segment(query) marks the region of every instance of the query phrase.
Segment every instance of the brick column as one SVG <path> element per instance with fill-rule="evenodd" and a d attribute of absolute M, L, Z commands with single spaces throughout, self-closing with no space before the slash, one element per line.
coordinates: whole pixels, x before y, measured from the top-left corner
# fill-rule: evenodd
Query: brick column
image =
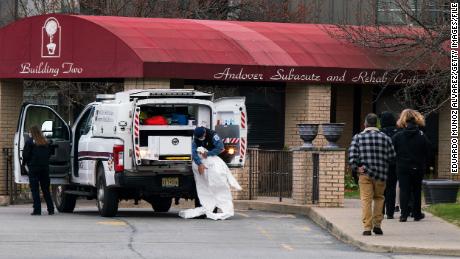
<path fill-rule="evenodd" d="M 330 122 L 331 89 L 330 85 L 317 85 L 295 84 L 287 84 L 286 89 L 286 99 L 285 122 L 285 145 L 291 147 L 301 146 L 303 143 L 298 134 L 298 130 L 296 124 L 301 123 L 325 123 Z M 314 141 L 314 144 L 318 147 L 323 146 L 327 144 L 327 142 L 320 132 Z"/>
<path fill-rule="evenodd" d="M 344 207 L 344 185 L 345 163 L 345 150 L 339 149 L 341 150 L 324 150 L 320 152 L 319 161 L 319 203 L 318 203 L 320 207 Z"/>
<path fill-rule="evenodd" d="M 13 140 L 17 125 L 19 115 L 19 111 L 23 100 L 23 84 L 22 80 L 5 80 L 0 82 L 0 151 L 1 153 L 3 148 L 13 148 Z M 6 167 L 5 160 L 2 153 L 0 161 L 0 204 L 9 202 L 9 197 L 6 196 Z"/>
<path fill-rule="evenodd" d="M 345 164 L 345 149 L 330 150 L 328 149 L 315 148 L 315 149 L 293 151 L 293 173 L 293 184 L 292 197 L 295 204 L 312 204 L 313 200 L 313 153 L 319 153 L 319 184 L 318 188 L 319 192 L 319 196 L 318 205 L 321 207 L 343 207 L 344 203 L 344 186 Z"/>
<path fill-rule="evenodd" d="M 129 90 L 138 89 L 169 89 L 171 85 L 170 79 L 161 79 L 141 78 L 126 78 L 124 81 L 124 89 L 125 91 Z"/>
<path fill-rule="evenodd" d="M 292 170 L 293 178 L 292 197 L 295 204 L 312 204 L 312 190 L 313 178 L 313 174 L 312 151 L 293 151 L 293 162 Z"/>
<path fill-rule="evenodd" d="M 238 168 L 230 168 L 230 170 L 232 174 L 238 182 L 242 188 L 242 190 L 241 191 L 237 191 L 232 188 L 232 196 L 234 200 L 248 200 L 249 198 L 249 166 L 244 166 L 246 167 Z M 246 159 L 246 165 L 248 161 Z"/>

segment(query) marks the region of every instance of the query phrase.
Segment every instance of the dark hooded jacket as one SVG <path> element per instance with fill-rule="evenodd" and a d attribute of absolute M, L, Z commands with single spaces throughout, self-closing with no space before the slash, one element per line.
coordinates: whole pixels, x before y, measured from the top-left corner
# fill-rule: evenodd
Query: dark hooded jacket
<path fill-rule="evenodd" d="M 395 134 L 392 138 L 394 147 L 396 152 L 396 166 L 398 169 L 402 169 L 425 170 L 427 161 L 431 154 L 431 143 L 423 132 L 413 123 L 408 123 L 408 126 L 399 132 Z"/>
<path fill-rule="evenodd" d="M 381 131 L 391 138 L 400 130 L 396 127 L 396 119 L 392 112 L 384 112 L 380 115 L 380 119 Z"/>

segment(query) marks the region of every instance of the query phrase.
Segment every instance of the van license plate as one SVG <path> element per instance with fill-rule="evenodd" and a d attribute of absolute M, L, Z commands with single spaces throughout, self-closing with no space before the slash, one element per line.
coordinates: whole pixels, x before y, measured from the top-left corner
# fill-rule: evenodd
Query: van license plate
<path fill-rule="evenodd" d="M 179 187 L 179 178 L 177 177 L 166 177 L 162 178 L 162 187 Z"/>

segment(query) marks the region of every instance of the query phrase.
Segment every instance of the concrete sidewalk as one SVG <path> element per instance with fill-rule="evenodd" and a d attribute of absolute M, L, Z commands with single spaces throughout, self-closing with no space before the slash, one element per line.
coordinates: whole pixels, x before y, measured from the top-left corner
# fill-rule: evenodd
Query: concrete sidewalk
<path fill-rule="evenodd" d="M 274 200 L 267 200 L 241 201 L 235 201 L 235 207 L 239 209 L 253 209 L 305 215 L 330 232 L 340 240 L 358 247 L 362 250 L 376 252 L 388 252 L 433 255 L 460 256 L 460 228 L 428 213 L 426 213 L 426 218 L 419 222 L 415 222 L 411 217 L 404 223 L 399 222 L 399 214 L 396 214 L 394 219 L 389 220 L 385 219 L 382 224 L 382 228 L 384 232 L 384 236 L 362 236 L 361 211 L 359 200 L 347 199 L 344 208 L 320 208 L 312 206 L 304 206 L 291 204 L 289 200 L 281 203 Z"/>

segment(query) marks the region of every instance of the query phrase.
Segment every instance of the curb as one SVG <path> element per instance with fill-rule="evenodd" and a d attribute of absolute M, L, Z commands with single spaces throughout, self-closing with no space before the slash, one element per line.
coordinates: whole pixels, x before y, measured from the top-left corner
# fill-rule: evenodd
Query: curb
<path fill-rule="evenodd" d="M 310 206 L 298 205 L 290 204 L 274 203 L 261 201 L 249 200 L 233 200 L 235 209 L 244 210 L 255 210 L 273 212 L 281 213 L 298 214 L 302 215 L 307 216 L 309 215 L 311 210 L 312 210 Z"/>
<path fill-rule="evenodd" d="M 368 244 L 358 240 L 357 240 L 340 229 L 331 222 L 314 210 L 314 206 L 287 204 L 281 204 L 262 201 L 244 200 L 234 200 L 235 209 L 246 210 L 255 210 L 295 214 L 307 216 L 309 218 L 318 225 L 329 232 L 339 240 L 343 242 L 354 246 L 364 251 L 382 253 L 393 253 L 416 254 L 427 255 L 450 256 L 460 256 L 460 249 L 429 249 L 418 247 L 391 246 Z"/>

